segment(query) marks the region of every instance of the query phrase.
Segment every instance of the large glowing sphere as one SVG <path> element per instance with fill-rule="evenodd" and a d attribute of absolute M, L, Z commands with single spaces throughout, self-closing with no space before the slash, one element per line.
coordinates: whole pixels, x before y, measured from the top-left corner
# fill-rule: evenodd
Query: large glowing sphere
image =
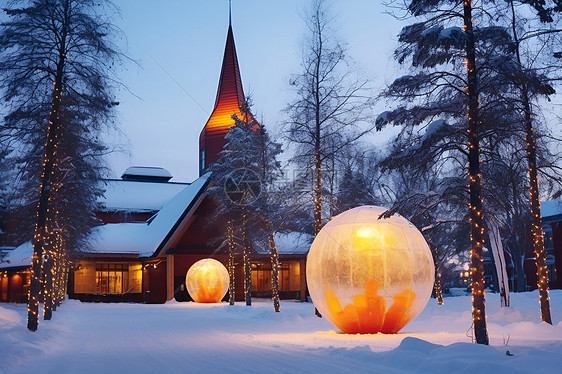
<path fill-rule="evenodd" d="M 431 252 L 422 234 L 406 219 L 396 214 L 389 218 L 377 219 L 387 209 L 374 206 L 362 206 L 347 211 L 335 217 L 323 227 L 315 239 L 308 254 L 306 273 L 310 295 L 318 311 L 344 333 L 396 333 L 412 320 L 422 311 L 431 295 L 434 281 L 434 266 Z"/>
<path fill-rule="evenodd" d="M 229 275 L 225 266 L 219 261 L 212 259 L 204 259 L 198 261 L 191 266 L 187 272 L 185 281 L 188 292 L 194 301 L 201 303 L 213 303 L 220 302 L 228 290 L 229 284 Z"/>

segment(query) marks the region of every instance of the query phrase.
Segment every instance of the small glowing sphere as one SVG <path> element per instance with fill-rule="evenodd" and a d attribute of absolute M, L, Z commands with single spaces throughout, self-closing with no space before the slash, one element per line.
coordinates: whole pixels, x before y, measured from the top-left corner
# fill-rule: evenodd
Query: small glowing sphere
<path fill-rule="evenodd" d="M 335 217 L 323 227 L 315 239 L 308 254 L 306 274 L 310 295 L 318 311 L 344 333 L 396 333 L 412 320 L 422 311 L 431 295 L 434 282 L 434 266 L 431 252 L 421 233 L 406 219 L 396 214 L 389 218 L 377 219 L 387 209 L 373 206 L 362 206 L 347 211 Z"/>
<path fill-rule="evenodd" d="M 212 259 L 202 259 L 192 265 L 187 272 L 185 281 L 188 292 L 194 301 L 201 303 L 215 303 L 220 302 L 228 290 L 229 284 L 229 275 L 225 266 L 219 261 Z"/>

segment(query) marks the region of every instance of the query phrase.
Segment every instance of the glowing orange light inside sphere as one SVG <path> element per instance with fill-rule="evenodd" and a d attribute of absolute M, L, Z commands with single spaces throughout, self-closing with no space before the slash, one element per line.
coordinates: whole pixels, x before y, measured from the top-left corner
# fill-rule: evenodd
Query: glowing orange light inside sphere
<path fill-rule="evenodd" d="M 352 209 L 335 217 L 323 227 L 315 239 L 308 254 L 306 274 L 310 295 L 317 309 L 333 324 L 345 333 L 396 333 L 417 316 L 424 308 L 431 294 L 434 282 L 434 266 L 431 252 L 421 233 L 406 219 L 396 214 L 389 218 L 377 219 L 387 209 L 373 206 L 365 206 Z"/>
<path fill-rule="evenodd" d="M 204 259 L 196 262 L 190 267 L 186 275 L 186 286 L 189 294 L 195 302 L 204 303 L 215 303 L 220 302 L 228 290 L 229 284 L 229 275 L 225 266 L 219 261 L 212 259 Z"/>

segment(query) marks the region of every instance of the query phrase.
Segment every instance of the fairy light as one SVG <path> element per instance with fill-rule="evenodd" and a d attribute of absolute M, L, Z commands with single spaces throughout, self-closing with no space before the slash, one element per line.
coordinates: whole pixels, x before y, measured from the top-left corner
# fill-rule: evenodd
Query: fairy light
<path fill-rule="evenodd" d="M 53 296 L 54 294 L 53 303 L 53 311 L 55 311 L 58 306 L 61 288 L 61 284 L 62 280 L 61 277 L 62 271 L 61 260 L 62 252 L 61 254 L 62 248 L 62 238 L 60 232 L 57 232 L 56 238 L 57 242 L 57 251 L 55 251 L 54 266 L 54 279 L 55 279 L 54 283 Z"/>
<path fill-rule="evenodd" d="M 468 102 L 468 110 L 467 114 L 468 124 L 467 134 L 468 138 L 468 165 L 469 187 L 469 219 L 471 227 L 470 234 L 471 248 L 470 252 L 471 264 L 470 268 L 472 297 L 472 311 L 474 330 L 476 342 L 480 344 L 490 344 L 487 332 L 485 314 L 485 293 L 483 252 L 484 240 L 483 210 L 482 208 L 483 200 L 481 196 L 482 182 L 482 177 L 480 169 L 479 124 L 477 78 L 475 60 L 475 47 L 472 20 L 472 0 L 464 0 L 464 31 L 467 36 L 465 49 L 466 55 L 467 84 L 466 91 Z"/>
<path fill-rule="evenodd" d="M 318 151 L 315 154 L 315 164 L 316 168 L 315 181 L 313 201 L 314 205 L 314 232 L 317 236 L 322 227 L 322 170 L 320 154 Z M 321 319 L 322 315 L 315 306 L 315 315 Z M 319 138 L 319 134 L 317 134 L 317 138 Z"/>
<path fill-rule="evenodd" d="M 229 283 L 229 304 L 234 306 L 235 302 L 235 248 L 234 243 L 233 224 L 232 220 L 229 220 L 227 225 L 228 249 L 229 256 L 228 261 Z"/>
<path fill-rule="evenodd" d="M 46 306 L 45 313 L 50 313 L 50 306 L 53 295 L 53 272 L 56 271 L 53 265 L 54 254 L 57 250 L 57 246 L 54 241 L 53 226 L 53 204 L 52 197 L 56 190 L 55 177 L 57 151 L 61 122 L 59 113 L 62 106 L 62 93 L 63 69 L 66 59 L 66 51 L 60 51 L 56 67 L 56 77 L 53 83 L 53 93 L 47 129 L 39 188 L 39 199 L 36 214 L 36 223 L 34 228 L 32 264 L 30 274 L 30 285 L 27 309 L 28 313 L 27 326 L 29 330 L 36 331 L 38 326 L 38 314 L 41 297 Z M 66 45 L 67 28 L 63 28 L 61 45 Z M 48 274 L 45 270 L 45 262 L 47 262 Z"/>
<path fill-rule="evenodd" d="M 443 297 L 441 281 L 441 273 L 439 272 L 437 272 L 437 274 L 434 287 L 435 287 L 435 295 L 437 300 L 437 304 L 439 305 L 443 305 Z"/>
<path fill-rule="evenodd" d="M 278 251 L 277 247 L 275 243 L 274 234 L 270 233 L 268 236 L 268 242 L 270 250 L 272 267 L 272 299 L 274 304 L 274 308 L 275 312 L 280 312 L 279 282 L 279 267 L 280 269 Z"/>
<path fill-rule="evenodd" d="M 59 289 L 59 268 L 60 244 L 59 233 L 55 230 L 55 245 L 56 243 L 55 249 L 53 252 L 53 256 L 52 277 L 53 281 L 52 286 L 52 301 L 51 305 L 52 311 L 56 311 L 57 305 L 57 301 Z M 54 214 L 58 214 L 57 210 Z"/>
<path fill-rule="evenodd" d="M 322 221 L 321 223 L 322 213 L 322 173 L 321 160 L 319 151 L 316 151 L 315 156 L 315 166 L 316 170 L 315 179 L 314 194 L 313 198 L 314 208 L 314 232 L 317 236 L 322 227 Z M 321 319 L 322 315 L 315 306 L 315 315 Z M 317 138 L 319 138 L 319 134 L 317 134 Z"/>
<path fill-rule="evenodd" d="M 45 248 L 48 240 L 49 217 L 51 198 L 50 194 L 54 170 L 54 157 L 56 154 L 56 131 L 58 127 L 55 123 L 59 118 L 57 111 L 61 104 L 60 95 L 61 87 L 54 82 L 54 91 L 52 109 L 49 114 L 49 122 L 42 166 L 41 179 L 39 190 L 39 201 L 37 207 L 36 220 L 34 236 L 34 250 L 30 275 L 31 279 L 30 289 L 28 299 L 28 318 L 27 325 L 29 330 L 36 331 L 38 324 L 38 314 L 40 297 L 44 295 L 44 289 L 45 279 L 43 255 L 48 253 Z"/>
<path fill-rule="evenodd" d="M 45 289 L 47 293 L 49 302 L 45 306 L 45 319 L 49 319 L 47 315 L 47 310 L 49 306 L 53 312 L 60 305 L 66 294 L 66 284 L 65 277 L 67 273 L 66 249 L 64 237 L 65 231 L 65 206 L 61 194 L 59 181 L 53 177 L 53 181 L 51 191 L 51 195 L 53 198 L 53 219 L 51 220 L 52 226 L 49 230 L 52 239 L 51 252 L 51 281 L 47 284 Z"/>
<path fill-rule="evenodd" d="M 59 190 L 55 172 L 57 168 L 58 146 L 60 142 L 59 136 L 60 132 L 60 116 L 57 110 L 61 103 L 61 93 L 55 84 L 55 99 L 59 106 L 53 106 L 53 112 L 56 117 L 54 124 L 55 131 L 53 137 L 48 140 L 52 145 L 51 165 L 50 170 L 48 202 L 46 209 L 45 232 L 47 236 L 47 246 L 43 248 L 44 258 L 42 262 L 42 285 L 44 309 L 43 317 L 46 321 L 51 319 L 55 297 L 57 262 L 56 264 L 57 255 L 60 250 L 59 246 L 58 233 L 56 227 L 59 211 L 55 206 L 55 202 L 59 200 L 58 192 Z"/>
<path fill-rule="evenodd" d="M 62 277 L 64 273 L 62 265 L 62 260 L 65 251 L 62 231 L 60 224 L 63 220 L 61 214 L 60 207 L 55 206 L 51 210 L 51 214 L 48 218 L 47 230 L 49 233 L 49 245 L 47 250 L 48 258 L 44 287 L 44 319 L 49 320 L 52 316 L 52 311 L 55 311 L 57 306 L 64 296 L 64 290 L 62 286 L 63 281 Z M 60 200 L 60 192 L 58 183 L 53 175 L 51 183 L 51 192 L 50 196 L 53 200 L 53 206 Z"/>
<path fill-rule="evenodd" d="M 242 230 L 243 252 L 244 278 L 244 288 L 246 305 L 251 307 L 251 265 L 249 255 L 249 247 L 246 229 L 247 229 L 247 216 L 244 210 L 244 207 L 242 207 Z"/>
<path fill-rule="evenodd" d="M 542 217 L 540 211 L 540 203 L 538 181 L 536 149 L 536 143 L 534 133 L 532 126 L 532 118 L 530 112 L 530 108 L 526 108 L 526 137 L 528 162 L 529 166 L 528 172 L 530 187 L 531 230 L 534 256 L 535 260 L 538 291 L 539 289 L 539 303 L 541 311 L 541 317 L 542 321 L 552 324 L 550 309 L 548 277 L 548 269 L 546 263 L 546 255 L 544 247 L 544 234 L 542 228 Z"/>
<path fill-rule="evenodd" d="M 315 154 L 315 180 L 313 201 L 314 205 L 314 227 L 315 235 L 318 234 L 322 227 L 322 169 L 320 153 L 317 151 Z"/>
<path fill-rule="evenodd" d="M 434 285 L 435 297 L 437 301 L 438 305 L 443 305 L 443 297 L 441 279 L 441 273 L 437 265 L 438 261 L 437 253 L 438 255 L 438 250 L 437 246 L 432 243 L 431 235 L 427 234 L 427 241 L 430 247 L 433 258 L 433 260 L 435 267 L 435 278 Z"/>

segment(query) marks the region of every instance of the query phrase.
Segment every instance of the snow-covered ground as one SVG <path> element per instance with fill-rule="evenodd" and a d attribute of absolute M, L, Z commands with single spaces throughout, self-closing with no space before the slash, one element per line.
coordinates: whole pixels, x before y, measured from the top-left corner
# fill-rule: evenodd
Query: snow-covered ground
<path fill-rule="evenodd" d="M 498 294 L 487 294 L 487 317 L 491 346 L 471 344 L 470 296 L 446 297 L 444 306 L 438 306 L 432 298 L 423 312 L 397 335 L 347 335 L 337 332 L 326 320 L 315 317 L 312 304 L 284 300 L 281 313 L 274 313 L 270 300 L 254 300 L 254 306 L 218 304 L 203 305 L 173 302 L 162 305 L 81 303 L 69 300 L 55 313 L 52 321 L 42 322 L 36 333 L 25 330 L 25 305 L 0 304 L 0 373 L 299 373 L 366 372 L 389 373 L 558 373 L 562 371 L 562 290 L 553 290 L 551 296 L 553 326 L 540 322 L 537 292 L 512 295 L 512 308 L 501 308 Z"/>

